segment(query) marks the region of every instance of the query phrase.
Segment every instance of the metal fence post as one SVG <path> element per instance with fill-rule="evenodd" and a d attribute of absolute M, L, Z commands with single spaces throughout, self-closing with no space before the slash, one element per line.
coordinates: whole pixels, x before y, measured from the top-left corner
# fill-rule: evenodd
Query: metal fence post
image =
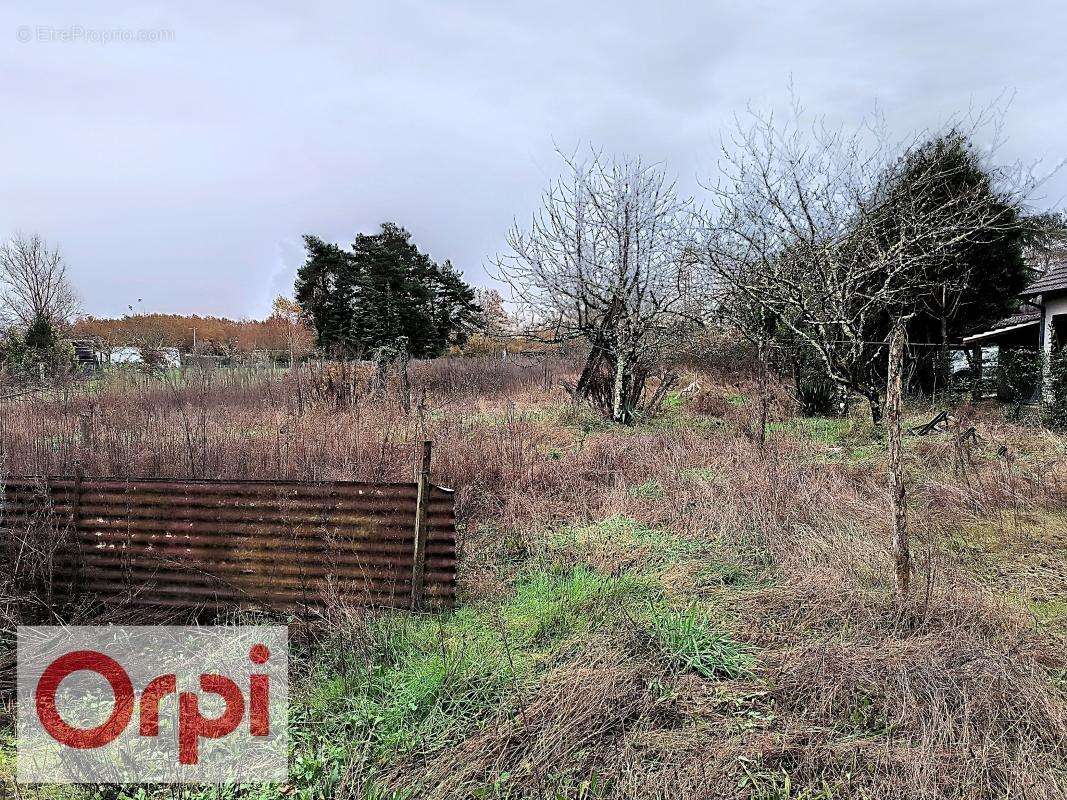
<path fill-rule="evenodd" d="M 432 441 L 423 441 L 421 465 L 418 481 L 418 486 L 414 536 L 414 551 L 411 594 L 411 607 L 413 611 L 422 611 L 425 605 L 425 573 L 427 530 L 427 514 L 430 490 L 430 470 L 432 450 Z"/>

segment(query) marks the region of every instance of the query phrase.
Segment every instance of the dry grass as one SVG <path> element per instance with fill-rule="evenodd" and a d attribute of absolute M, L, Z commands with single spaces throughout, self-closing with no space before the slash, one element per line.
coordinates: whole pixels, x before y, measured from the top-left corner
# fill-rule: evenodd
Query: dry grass
<path fill-rule="evenodd" d="M 568 405 L 558 383 L 572 374 L 562 361 L 445 360 L 412 366 L 409 392 L 396 377 L 378 394 L 369 369 L 324 367 L 266 375 L 203 374 L 179 381 L 112 380 L 89 388 L 9 403 L 2 414 L 3 465 L 11 473 L 66 473 L 78 457 L 91 474 L 410 480 L 420 439 L 436 441 L 435 481 L 455 487 L 462 530 L 461 603 L 490 618 L 514 598 L 518 580 L 538 570 L 557 575 L 581 566 L 614 579 L 637 576 L 656 592 L 658 609 L 698 606 L 752 650 L 755 667 L 744 679 L 702 678 L 656 656 L 631 608 L 621 606 L 608 625 L 584 623 L 547 655 L 529 654 L 528 678 L 507 702 L 474 715 L 447 746 L 433 745 L 399 754 L 383 767 L 383 783 L 437 797 L 796 797 L 1051 798 L 1067 796 L 1064 626 L 1037 621 L 1025 601 L 1004 594 L 1012 574 L 992 567 L 1018 550 L 1047 560 L 1027 589 L 1067 604 L 1056 576 L 1067 570 L 1067 540 L 1053 533 L 1020 547 L 1022 525 L 1061 524 L 1067 503 L 1067 448 L 1060 437 L 1007 424 L 991 409 L 967 410 L 965 426 L 975 425 L 980 441 L 963 445 L 949 433 L 907 441 L 918 593 L 902 608 L 892 598 L 883 453 L 862 421 L 798 421 L 784 392 L 775 398 L 771 439 L 762 451 L 747 434 L 753 413 L 751 382 L 698 374 L 680 384 L 697 384 L 665 416 L 622 431 Z M 363 627 L 337 621 L 367 665 L 375 659 Z M 363 787 L 362 765 L 354 763 L 341 788 Z M 83 414 L 91 414 L 90 439 L 81 441 Z"/>
<path fill-rule="evenodd" d="M 421 788 L 427 798 L 452 798 L 470 793 L 507 775 L 504 783 L 522 786 L 539 796 L 548 796 L 562 788 L 576 788 L 591 776 L 615 770 L 619 750 L 633 726 L 647 723 L 656 706 L 651 692 L 648 662 L 611 644 L 591 644 L 575 658 L 549 671 L 534 694 L 513 717 L 477 733 L 419 768 Z M 410 783 L 412 765 L 402 765 L 392 780 L 400 787 Z"/>

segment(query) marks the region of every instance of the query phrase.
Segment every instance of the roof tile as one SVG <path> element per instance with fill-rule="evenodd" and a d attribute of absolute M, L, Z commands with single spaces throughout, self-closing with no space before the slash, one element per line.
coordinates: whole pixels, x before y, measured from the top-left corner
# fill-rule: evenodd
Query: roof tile
<path fill-rule="evenodd" d="M 1031 296 L 1056 292 L 1067 291 L 1067 261 L 1060 261 L 1050 264 L 1046 272 L 1030 284 L 1020 295 L 1024 296 Z"/>

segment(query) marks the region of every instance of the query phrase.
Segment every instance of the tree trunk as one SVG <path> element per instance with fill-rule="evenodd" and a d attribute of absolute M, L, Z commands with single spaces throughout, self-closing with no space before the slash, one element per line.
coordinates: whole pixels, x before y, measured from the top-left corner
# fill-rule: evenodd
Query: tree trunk
<path fill-rule="evenodd" d="M 407 354 L 402 354 L 398 360 L 399 386 L 399 403 L 402 410 L 405 414 L 411 414 L 411 386 L 409 370 L 409 366 L 410 360 Z"/>
<path fill-rule="evenodd" d="M 629 406 L 630 402 L 629 384 L 632 379 L 629 356 L 626 352 L 619 352 L 617 357 L 613 389 L 612 410 L 613 421 L 619 424 L 630 424 L 632 416 Z"/>
<path fill-rule="evenodd" d="M 946 391 L 949 389 L 951 378 L 951 371 L 949 351 L 948 328 L 947 317 L 943 311 L 940 317 L 940 346 L 938 352 L 937 377 L 935 387 L 935 395 L 937 390 Z"/>
<path fill-rule="evenodd" d="M 766 446 L 766 434 L 769 404 L 768 388 L 767 347 L 766 340 L 761 336 L 757 345 L 758 369 L 759 410 L 758 425 L 758 443 L 761 450 Z"/>
<path fill-rule="evenodd" d="M 573 400 L 577 405 L 588 398 L 592 383 L 596 376 L 605 355 L 605 348 L 602 334 L 599 331 L 592 341 L 590 352 L 579 378 L 571 394 Z"/>
<path fill-rule="evenodd" d="M 903 320 L 897 319 L 891 334 L 886 400 L 889 439 L 888 448 L 889 472 L 889 484 L 893 513 L 893 552 L 895 565 L 897 598 L 903 600 L 909 593 L 911 567 L 907 528 L 906 488 L 904 479 L 902 429 L 902 378 L 906 332 Z"/>

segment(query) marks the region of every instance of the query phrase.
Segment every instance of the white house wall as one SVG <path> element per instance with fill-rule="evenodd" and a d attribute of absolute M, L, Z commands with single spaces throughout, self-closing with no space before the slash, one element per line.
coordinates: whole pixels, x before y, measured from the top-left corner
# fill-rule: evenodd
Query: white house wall
<path fill-rule="evenodd" d="M 1067 295 L 1049 299 L 1041 298 L 1042 304 L 1044 308 L 1043 323 L 1041 327 L 1042 344 L 1042 350 L 1045 356 L 1044 376 L 1042 394 L 1045 402 L 1051 402 L 1050 358 L 1052 353 L 1054 329 L 1052 323 L 1055 316 L 1067 313 Z"/>
<path fill-rule="evenodd" d="M 1050 356 L 1052 351 L 1053 337 L 1052 318 L 1058 315 L 1067 315 L 1067 296 L 1049 299 L 1044 301 L 1045 312 L 1043 330 L 1043 339 L 1042 346 L 1046 356 Z"/>
<path fill-rule="evenodd" d="M 120 347 L 112 350 L 108 358 L 109 362 L 113 364 L 140 364 L 144 361 L 141 349 L 136 347 Z M 181 366 L 181 356 L 178 348 L 160 348 L 159 353 L 160 360 L 168 367 L 176 368 Z"/>

